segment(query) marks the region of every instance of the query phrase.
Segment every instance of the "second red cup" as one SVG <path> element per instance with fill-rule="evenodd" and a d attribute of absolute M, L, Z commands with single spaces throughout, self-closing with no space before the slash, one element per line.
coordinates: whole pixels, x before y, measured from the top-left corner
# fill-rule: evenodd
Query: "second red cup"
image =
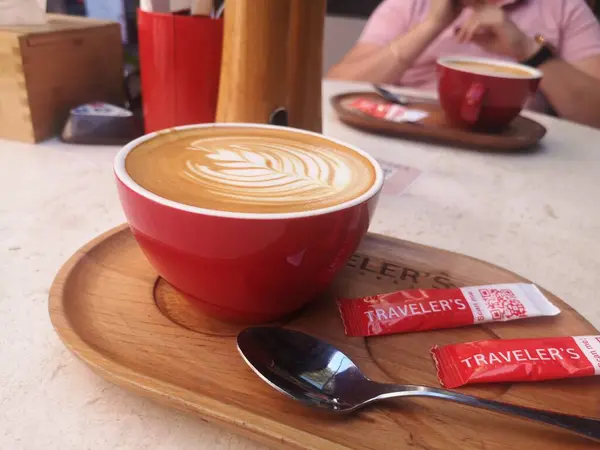
<path fill-rule="evenodd" d="M 449 123 L 457 127 L 481 131 L 493 131 L 503 129 L 521 112 L 530 96 L 535 93 L 542 78 L 542 71 L 519 64 L 505 61 L 482 58 L 466 57 L 449 57 L 439 59 L 437 64 L 438 70 L 438 91 L 441 106 Z"/>

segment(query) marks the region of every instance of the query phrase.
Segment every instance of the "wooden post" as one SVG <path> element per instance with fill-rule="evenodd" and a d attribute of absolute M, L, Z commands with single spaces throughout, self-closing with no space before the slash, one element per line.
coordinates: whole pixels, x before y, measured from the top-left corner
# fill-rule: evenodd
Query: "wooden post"
<path fill-rule="evenodd" d="M 326 0 L 292 0 L 288 68 L 289 89 L 288 93 L 289 121 L 291 126 L 318 132 L 322 131 L 322 83 L 324 26 L 326 11 Z"/>
<path fill-rule="evenodd" d="M 223 53 L 217 117 L 217 122 L 244 122 L 267 123 L 273 111 L 280 107 L 287 107 L 287 60 L 290 11 L 290 0 L 226 0 Z"/>
<path fill-rule="evenodd" d="M 225 13 L 224 44 L 217 118 L 217 122 L 245 122 L 268 123 L 273 112 L 278 108 L 284 108 L 288 111 L 289 126 L 321 132 L 321 93 L 324 23 L 326 7 L 326 0 L 227 0 Z"/>

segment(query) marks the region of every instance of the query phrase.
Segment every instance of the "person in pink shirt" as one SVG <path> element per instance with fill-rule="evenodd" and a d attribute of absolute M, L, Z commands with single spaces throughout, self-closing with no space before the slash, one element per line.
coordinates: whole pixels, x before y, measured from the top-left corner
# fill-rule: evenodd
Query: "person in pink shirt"
<path fill-rule="evenodd" d="M 544 75 L 538 95 L 529 106 L 533 109 L 554 113 L 563 118 L 600 128 L 600 25 L 585 0 L 384 0 L 370 18 L 357 44 L 328 74 L 329 78 L 385 83 L 425 89 L 436 89 L 436 60 L 443 55 L 464 55 L 496 58 L 520 62 L 540 69 Z"/>

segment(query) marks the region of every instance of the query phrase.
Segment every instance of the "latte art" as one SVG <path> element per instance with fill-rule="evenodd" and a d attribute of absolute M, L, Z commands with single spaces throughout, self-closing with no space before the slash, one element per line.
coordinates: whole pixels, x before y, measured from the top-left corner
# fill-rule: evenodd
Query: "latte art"
<path fill-rule="evenodd" d="M 131 177 L 144 188 L 162 197 L 193 206 L 227 211 L 268 213 L 297 211 L 318 209 L 348 201 L 364 193 L 372 186 L 374 178 L 374 168 L 366 158 L 359 154 L 329 141 L 309 136 L 306 142 L 293 139 L 287 134 L 277 130 L 265 136 L 265 130 L 250 129 L 220 130 L 217 136 L 197 136 L 210 134 L 211 129 L 166 134 L 151 140 L 132 151 L 127 157 L 126 168 Z"/>
<path fill-rule="evenodd" d="M 187 159 L 183 175 L 187 178 L 211 191 L 213 195 L 226 197 L 242 203 L 260 203 L 276 204 L 305 201 L 337 195 L 348 187 L 352 177 L 352 170 L 343 157 L 319 147 L 289 143 L 285 145 L 262 143 L 260 138 L 247 138 L 246 144 L 241 137 L 239 145 L 226 142 L 212 142 L 208 148 L 205 141 L 194 142 L 189 149 L 206 152 L 202 162 L 192 159 Z"/>

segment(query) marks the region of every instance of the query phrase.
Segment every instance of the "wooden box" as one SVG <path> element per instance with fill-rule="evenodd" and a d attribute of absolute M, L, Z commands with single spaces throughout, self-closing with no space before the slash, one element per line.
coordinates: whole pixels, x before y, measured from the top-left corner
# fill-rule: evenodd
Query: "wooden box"
<path fill-rule="evenodd" d="M 90 101 L 103 101 L 122 106 L 124 99 L 123 68 L 123 49 L 120 25 L 116 23 L 63 15 L 48 14 L 48 25 L 0 27 L 0 138 L 35 143 L 58 134 L 67 119 L 71 108 Z"/>

